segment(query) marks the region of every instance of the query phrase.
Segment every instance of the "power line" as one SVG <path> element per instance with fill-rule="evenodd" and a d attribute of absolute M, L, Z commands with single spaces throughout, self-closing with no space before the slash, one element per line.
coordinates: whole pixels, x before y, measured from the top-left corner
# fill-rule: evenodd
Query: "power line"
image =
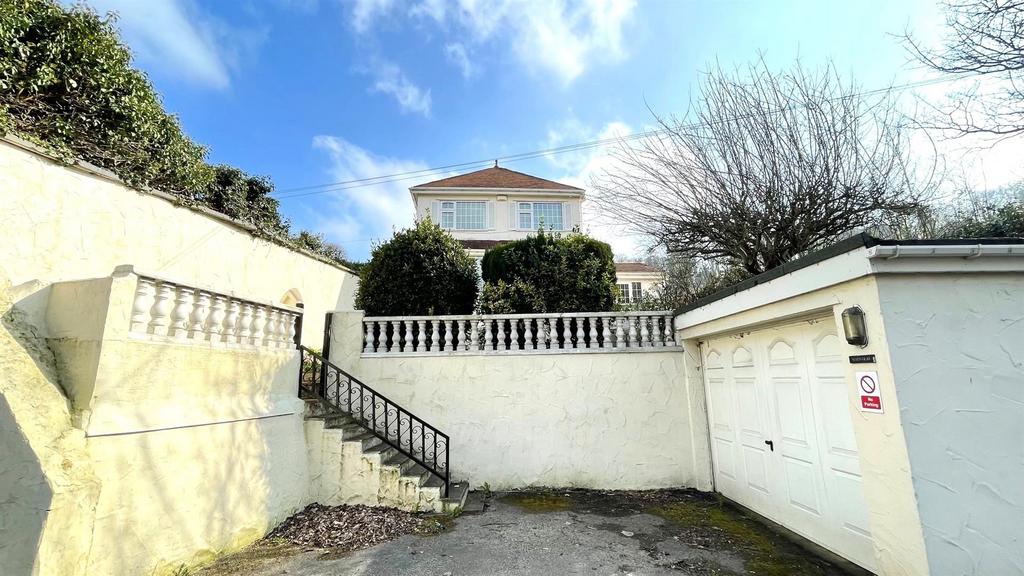
<path fill-rule="evenodd" d="M 415 170 L 362 178 L 284 189 L 277 192 L 277 199 L 287 199 L 301 197 L 420 178 L 443 170 L 482 168 L 496 161 L 506 163 L 526 160 L 544 156 L 554 155 L 600 147 L 611 143 L 624 142 L 655 136 L 670 131 L 663 128 L 630 135 L 587 141 L 550 148 L 530 151 L 488 159 L 456 163 Z M 869 90 L 832 99 L 837 100 L 869 96 L 887 92 L 903 91 L 908 89 L 961 80 L 970 76 L 953 78 L 942 77 Z M 722 119 L 721 122 L 744 119 L 762 112 Z M 686 128 L 694 128 L 707 125 L 707 122 L 694 122 L 682 126 Z M 789 107 L 777 109 L 776 114 L 786 111 Z"/>

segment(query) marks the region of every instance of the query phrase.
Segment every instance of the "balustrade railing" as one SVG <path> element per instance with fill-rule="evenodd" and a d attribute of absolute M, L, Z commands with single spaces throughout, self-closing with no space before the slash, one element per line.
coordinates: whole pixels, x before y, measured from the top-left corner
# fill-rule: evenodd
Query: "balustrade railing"
<path fill-rule="evenodd" d="M 363 321 L 363 355 L 431 354 L 498 354 L 590 352 L 594 353 L 678 350 L 673 327 L 673 315 L 671 311 L 536 314 L 365 317 Z"/>
<path fill-rule="evenodd" d="M 249 300 L 152 276 L 138 275 L 130 323 L 130 333 L 135 336 L 186 342 L 203 342 L 231 347 L 273 349 L 294 349 L 299 342 L 301 325 L 301 310 Z"/>
<path fill-rule="evenodd" d="M 301 367 L 299 382 L 299 397 L 316 398 L 326 404 L 332 412 L 347 415 L 368 431 L 439 478 L 443 483 L 443 495 L 447 497 L 450 482 L 449 463 L 449 437 L 313 351 L 300 345 Z"/>

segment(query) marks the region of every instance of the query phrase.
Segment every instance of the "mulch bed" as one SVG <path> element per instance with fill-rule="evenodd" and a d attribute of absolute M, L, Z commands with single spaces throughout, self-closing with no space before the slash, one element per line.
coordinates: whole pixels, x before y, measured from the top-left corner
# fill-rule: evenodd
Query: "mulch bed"
<path fill-rule="evenodd" d="M 391 508 L 354 505 L 326 506 L 314 503 L 289 518 L 270 533 L 266 539 L 280 538 L 299 546 L 319 548 L 329 548 L 336 552 L 346 552 L 369 547 L 407 534 L 423 531 L 424 519 L 414 514 Z"/>

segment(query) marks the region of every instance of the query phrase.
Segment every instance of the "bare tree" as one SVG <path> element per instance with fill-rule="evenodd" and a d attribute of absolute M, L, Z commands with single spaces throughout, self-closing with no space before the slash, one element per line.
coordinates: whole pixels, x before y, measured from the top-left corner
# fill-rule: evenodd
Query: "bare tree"
<path fill-rule="evenodd" d="M 717 68 L 703 78 L 699 96 L 687 118 L 655 118 L 662 129 L 632 145 L 623 142 L 614 154 L 617 166 L 594 180 L 595 199 L 606 212 L 639 232 L 652 236 L 671 253 L 717 261 L 757 274 L 832 242 L 858 228 L 868 226 L 917 209 L 922 199 L 906 157 L 909 141 L 904 122 L 888 92 L 865 95 L 840 80 L 832 66 L 811 74 L 798 65 L 791 72 L 773 75 L 762 61 L 743 72 L 728 74 Z"/>
<path fill-rule="evenodd" d="M 962 134 L 986 134 L 996 136 L 1009 136 L 1024 133 L 1024 87 L 1021 76 L 1024 71 L 1024 0 L 957 0 L 944 3 L 947 32 L 939 50 L 929 49 L 908 33 L 903 36 L 904 42 L 913 57 L 927 67 L 943 73 L 962 76 L 987 76 L 1000 80 L 998 90 L 984 95 L 977 84 L 954 95 L 953 104 L 939 111 L 943 114 L 941 127 L 951 128 Z"/>

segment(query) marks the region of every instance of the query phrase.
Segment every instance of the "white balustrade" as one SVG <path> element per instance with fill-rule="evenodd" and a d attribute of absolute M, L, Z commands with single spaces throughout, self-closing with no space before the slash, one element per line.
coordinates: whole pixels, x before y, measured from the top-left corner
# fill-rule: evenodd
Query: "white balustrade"
<path fill-rule="evenodd" d="M 296 309 L 248 300 L 155 277 L 138 275 L 128 332 L 134 337 L 188 343 L 206 343 L 221 346 L 270 349 L 292 349 L 296 335 L 296 322 L 302 311 Z"/>
<path fill-rule="evenodd" d="M 652 311 L 648 312 L 605 312 L 550 314 L 516 314 L 383 317 L 364 317 L 362 349 L 364 355 L 455 355 L 597 353 L 679 351 L 672 327 L 672 311 Z M 291 336 L 286 329 L 283 335 Z"/>

